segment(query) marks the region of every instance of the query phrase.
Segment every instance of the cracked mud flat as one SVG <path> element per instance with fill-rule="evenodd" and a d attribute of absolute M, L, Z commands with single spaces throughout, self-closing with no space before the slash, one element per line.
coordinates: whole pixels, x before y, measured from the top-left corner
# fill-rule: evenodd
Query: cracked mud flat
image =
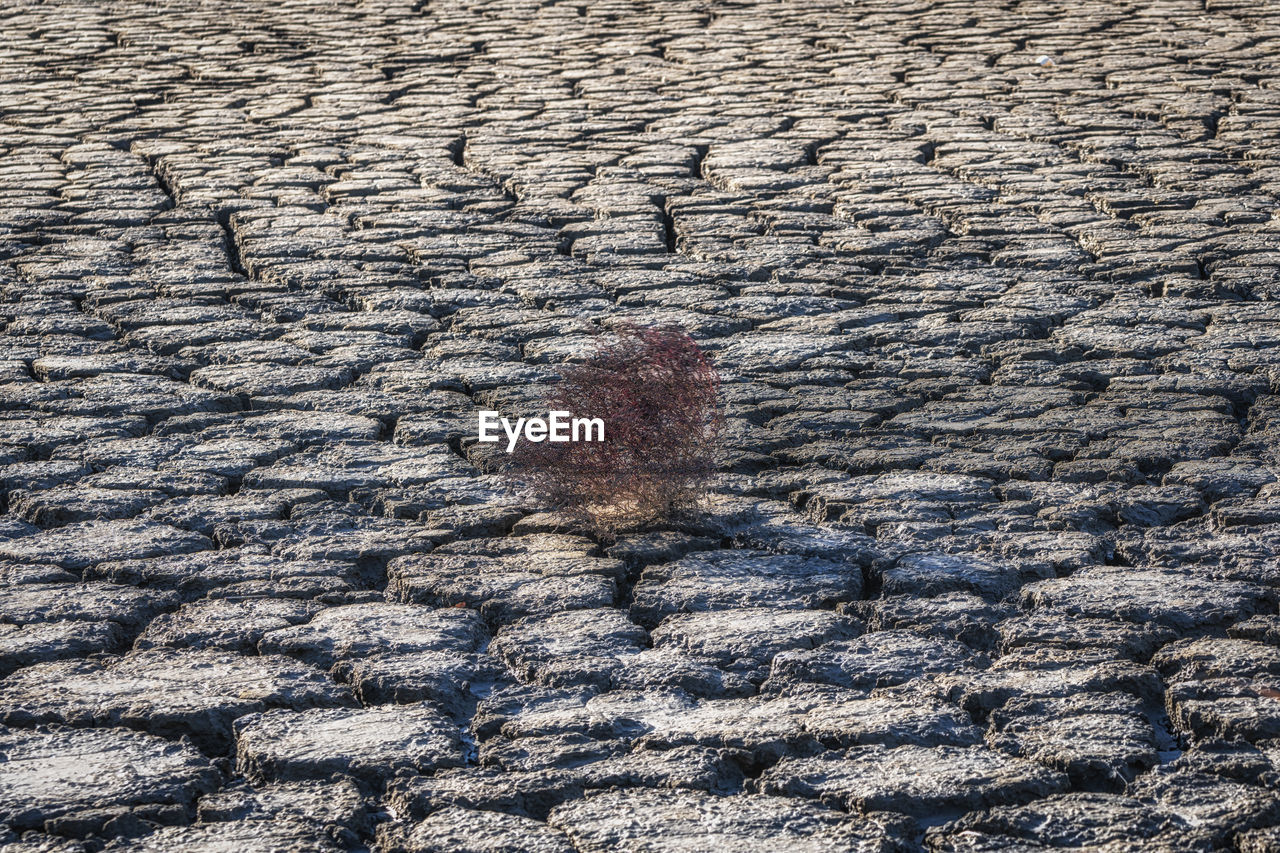
<path fill-rule="evenodd" d="M 0 852 L 381 850 L 390 853 L 789 851 L 1280 851 L 1280 219 L 1280 9 L 1256 0 L 633 2 L 54 2 L 0 6 Z M 683 324 L 723 372 L 726 425 L 721 475 L 698 516 L 604 543 L 503 492 L 474 433 L 478 409 L 520 410 L 603 329 L 620 322 Z"/>

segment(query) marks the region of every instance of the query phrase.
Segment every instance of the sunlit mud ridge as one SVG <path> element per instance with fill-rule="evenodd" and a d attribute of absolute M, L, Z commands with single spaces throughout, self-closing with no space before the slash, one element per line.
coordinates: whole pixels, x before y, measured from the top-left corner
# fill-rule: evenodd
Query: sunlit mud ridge
<path fill-rule="evenodd" d="M 308 851 L 611 853 L 717 851 L 1280 851 L 1280 219 L 1280 6 L 1259 0 L 788 0 L 784 2 L 53 2 L 0 6 L 0 825 L 1 853 Z M 688 329 L 722 377 L 719 472 L 702 507 L 659 526 L 600 538 L 506 490 L 494 465 L 505 444 L 477 442 L 478 413 L 536 409 L 554 377 L 605 331 L 627 323 Z"/>

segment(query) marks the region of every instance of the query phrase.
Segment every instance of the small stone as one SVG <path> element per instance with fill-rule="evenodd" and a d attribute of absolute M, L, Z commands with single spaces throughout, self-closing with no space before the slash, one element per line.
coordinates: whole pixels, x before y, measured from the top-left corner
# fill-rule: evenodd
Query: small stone
<path fill-rule="evenodd" d="M 1025 647 L 998 659 L 988 670 L 966 675 L 943 675 L 934 680 L 936 686 L 949 698 L 976 715 L 983 717 L 1012 699 L 1066 698 L 1077 694 L 1121 692 L 1155 703 L 1161 695 L 1160 679 L 1152 668 L 1117 658 L 1109 651 L 1063 650 L 1052 647 L 1044 648 Z"/>
<path fill-rule="evenodd" d="M 1194 765 L 1201 762 L 1194 752 L 1189 752 L 1173 762 L 1159 767 L 1137 779 L 1128 789 L 1129 795 L 1175 814 L 1199 830 L 1214 833 L 1216 843 L 1223 844 L 1230 837 L 1243 830 L 1273 826 L 1280 818 L 1280 794 L 1275 790 L 1274 773 L 1266 773 L 1264 778 L 1253 780 L 1233 779 L 1214 771 L 1218 761 L 1209 760 L 1203 769 Z"/>
<path fill-rule="evenodd" d="M 1004 654 L 1022 647 L 1058 647 L 1064 649 L 1105 649 L 1135 660 L 1147 661 L 1157 648 L 1175 638 L 1178 634 L 1174 629 L 1158 624 L 1139 624 L 1111 619 L 1086 617 L 1053 609 L 1044 609 L 1028 614 L 1015 616 L 998 623 L 999 651 Z"/>

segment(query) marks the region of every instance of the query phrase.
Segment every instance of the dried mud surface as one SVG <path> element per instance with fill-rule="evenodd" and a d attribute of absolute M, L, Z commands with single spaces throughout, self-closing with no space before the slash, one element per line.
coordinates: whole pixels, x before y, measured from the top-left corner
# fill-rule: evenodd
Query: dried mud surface
<path fill-rule="evenodd" d="M 0 852 L 93 851 L 807 851 L 1280 851 L 1280 224 L 1280 11 L 1255 0 L 576 2 L 9 2 L 0 7 Z M 706 509 L 665 527 L 602 542 L 504 492 L 474 431 L 479 408 L 519 411 L 603 329 L 622 321 L 683 324 L 713 356 L 724 377 L 725 454 Z"/>

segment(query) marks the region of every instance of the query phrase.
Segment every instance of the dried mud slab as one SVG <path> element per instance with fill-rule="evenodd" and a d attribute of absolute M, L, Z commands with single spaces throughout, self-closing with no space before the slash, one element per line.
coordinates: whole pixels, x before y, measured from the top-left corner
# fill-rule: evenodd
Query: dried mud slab
<path fill-rule="evenodd" d="M 487 637 L 485 627 L 473 610 L 450 608 L 437 610 L 390 603 L 369 603 L 326 608 L 305 624 L 279 628 L 265 634 L 258 645 L 260 653 L 288 655 L 326 669 L 339 661 L 409 653 L 448 652 L 466 653 L 475 651 Z"/>
<path fill-rule="evenodd" d="M 17 669 L 38 663 L 79 658 L 95 653 L 116 651 L 123 645 L 125 633 L 116 622 L 59 621 L 24 625 L 0 624 L 0 676 L 7 675 Z"/>
<path fill-rule="evenodd" d="M 218 788 L 223 778 L 207 759 L 189 745 L 173 743 L 151 735 L 120 728 L 82 729 L 22 729 L 4 728 L 0 730 L 0 753 L 4 753 L 6 770 L 0 782 L 0 806 L 8 824 L 16 830 L 45 829 L 61 834 L 97 833 L 114 820 L 137 818 L 167 822 L 187 820 L 197 796 Z"/>
<path fill-rule="evenodd" d="M 185 598 L 267 595 L 273 597 L 309 599 L 340 595 L 353 589 L 353 582 L 360 573 L 358 567 L 352 563 L 322 560 L 291 560 L 268 554 L 261 550 L 228 548 L 182 556 L 166 556 L 153 559 L 105 562 L 86 570 L 86 577 L 97 577 L 117 583 L 174 590 Z"/>
<path fill-rule="evenodd" d="M 246 783 L 227 786 L 216 792 L 202 796 L 196 806 L 200 822 L 218 822 L 261 821 L 268 825 L 273 821 L 293 821 L 305 823 L 312 829 L 322 827 L 324 832 L 336 841 L 348 845 L 369 832 L 373 822 L 370 812 L 370 801 L 356 782 L 350 779 L 340 779 L 330 782 L 287 782 L 255 788 Z"/>
<path fill-rule="evenodd" d="M 1051 607 L 1068 613 L 1091 617 L 1111 617 L 1142 624 L 1156 623 L 1181 631 L 1193 630 L 1224 625 L 1273 605 L 1274 593 L 1256 585 L 1199 576 L 1192 572 L 1152 569 L 1099 567 L 1085 570 L 1069 578 L 1044 581 L 1028 585 L 1022 593 L 1023 606 L 1030 608 Z"/>
<path fill-rule="evenodd" d="M 45 531 L 34 531 L 30 535 L 0 543 L 0 559 L 25 562 L 50 563 L 74 570 L 82 570 L 104 562 L 191 553 L 213 548 L 213 543 L 203 536 L 162 524 L 120 520 L 116 521 L 85 521 Z"/>
<path fill-rule="evenodd" d="M 405 768 L 426 773 L 437 768 L 460 765 L 465 758 L 459 729 L 431 705 L 420 704 L 361 709 L 333 709 L 321 708 L 298 711 L 281 709 L 239 717 L 235 723 L 238 770 L 253 780 L 273 779 L 283 781 L 324 778 L 340 773 L 371 781 L 380 781 Z"/>
<path fill-rule="evenodd" d="M 397 812 L 418 816 L 449 806 L 506 812 L 541 819 L 560 804 L 597 792 L 613 789 L 656 789 L 709 791 L 724 795 L 742 787 L 743 777 L 738 755 L 732 751 L 693 746 L 667 750 L 638 749 L 626 754 L 594 756 L 594 760 L 567 762 L 567 766 L 532 769 L 496 769 L 444 770 L 427 777 L 413 777 L 392 781 L 388 787 L 388 799 Z"/>
<path fill-rule="evenodd" d="M 612 682 L 614 673 L 626 666 L 627 659 L 644 651 L 649 641 L 648 634 L 619 611 L 611 609 L 573 610 L 546 617 L 529 617 L 503 629 L 489 646 L 489 651 L 497 656 L 523 681 L 554 687 L 592 685 L 607 688 Z"/>
<path fill-rule="evenodd" d="M 154 853 L 179 850 L 197 853 L 215 853 L 227 850 L 240 850 L 255 853 L 285 853 L 302 849 L 326 853 L 340 853 L 344 848 L 304 821 L 255 821 L 240 823 L 216 823 L 177 827 L 163 827 L 144 837 L 115 842 L 104 849 L 121 853 L 126 850 Z"/>
<path fill-rule="evenodd" d="M 785 652 L 774 657 L 766 689 L 778 690 L 797 684 L 826 684 L 866 690 L 903 684 L 928 675 L 950 674 L 979 667 L 986 659 L 967 647 L 952 640 L 927 638 L 910 631 L 880 631 L 850 640 L 834 640 L 811 649 Z"/>
<path fill-rule="evenodd" d="M 835 848 L 869 852 L 893 850 L 894 841 L 881 827 L 818 805 L 792 799 L 754 795 L 719 797 L 691 792 L 625 791 L 600 794 L 553 810 L 547 822 L 566 833 L 578 851 L 626 850 L 674 851 L 687 849 L 691 844 L 730 848 L 745 846 L 764 851 L 817 851 Z"/>
<path fill-rule="evenodd" d="M 551 534 L 537 534 L 506 539 L 478 539 L 447 545 L 425 555 L 398 559 L 388 565 L 388 594 L 399 601 L 449 607 L 460 605 L 478 610 L 490 624 L 505 624 L 527 616 L 545 617 L 563 611 L 613 606 L 617 593 L 617 581 L 625 574 L 622 562 L 596 556 L 594 544 L 583 538 Z"/>
<path fill-rule="evenodd" d="M 1121 790 L 1138 775 L 1160 763 L 1157 734 L 1140 699 L 1123 693 L 1101 693 L 1075 696 L 1063 699 L 1014 700 L 991 714 L 987 742 L 994 748 L 1010 755 L 1027 758 L 1067 773 L 1075 786 L 1088 790 Z"/>
<path fill-rule="evenodd" d="M 842 753 L 831 752 L 812 758 L 785 758 L 759 779 L 758 788 L 762 793 L 819 798 L 844 808 L 866 812 L 890 809 L 921 817 L 951 810 L 969 810 L 1036 799 L 1066 790 L 1068 783 L 1064 775 L 1028 762 L 1008 759 L 984 747 L 932 747 L 904 746 L 889 748 L 870 746 Z"/>
<path fill-rule="evenodd" d="M 783 555 L 752 551 L 717 551 L 689 555 L 673 563 L 646 568 L 636 586 L 630 615 L 642 624 L 656 624 L 671 614 L 752 606 L 757 607 L 803 608 L 834 607 L 837 603 L 858 599 L 862 589 L 862 572 L 858 565 L 795 555 Z"/>
<path fill-rule="evenodd" d="M 818 647 L 826 642 L 849 638 L 861 634 L 862 626 L 858 621 L 829 612 L 781 611 L 762 608 L 744 608 L 731 610 L 672 615 L 653 632 L 654 649 L 677 649 L 696 659 L 704 660 L 725 671 L 757 674 L 757 680 L 764 680 L 770 664 L 778 653 L 792 650 Z"/>
<path fill-rule="evenodd" d="M 163 646 L 179 648 L 209 648 L 243 652 L 253 650 L 264 635 L 310 619 L 321 607 L 317 604 L 288 599 L 213 599 L 183 606 L 177 612 L 156 618 L 135 641 L 134 648 L 141 649 Z"/>
<path fill-rule="evenodd" d="M 1174 851 L 1189 851 L 1202 848 L 1210 839 L 1177 815 L 1134 798 L 1111 794 L 1066 794 L 1019 806 L 1005 806 L 973 814 L 929 831 L 925 839 L 930 851 L 958 851 L 968 849 L 1015 849 L 1023 845 L 1046 848 L 1117 845 L 1117 849 L 1139 849 L 1144 844 Z"/>
<path fill-rule="evenodd" d="M 381 849 L 389 853 L 503 853 L 510 850 L 521 850 L 530 853 L 575 853 L 575 849 L 565 835 L 541 822 L 524 817 L 497 812 L 450 807 L 436 812 L 418 824 L 385 824 L 379 828 L 378 840 Z"/>
<path fill-rule="evenodd" d="M 311 708 L 347 705 L 353 702 L 348 691 L 325 678 L 318 670 L 279 656 L 246 657 L 217 651 L 187 651 L 159 648 L 130 654 L 106 665 L 89 661 L 66 661 L 38 664 L 18 671 L 0 683 L 0 707 L 5 708 L 5 724 L 62 723 L 79 726 L 128 725 L 169 737 L 190 736 L 199 744 L 220 751 L 230 744 L 232 721 L 246 714 L 272 707 Z"/>

